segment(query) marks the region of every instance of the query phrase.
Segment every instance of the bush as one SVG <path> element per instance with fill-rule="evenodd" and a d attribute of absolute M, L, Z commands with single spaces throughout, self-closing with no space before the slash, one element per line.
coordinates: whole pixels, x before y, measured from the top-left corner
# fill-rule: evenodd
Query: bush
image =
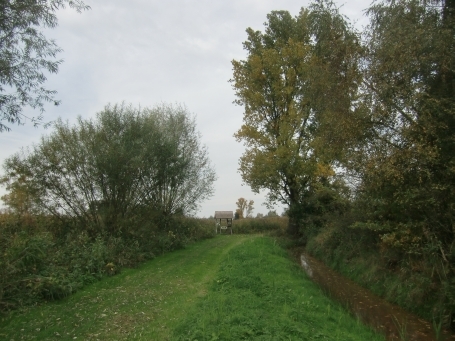
<path fill-rule="evenodd" d="M 249 218 L 234 220 L 232 228 L 233 228 L 233 233 L 238 234 L 261 233 L 270 232 L 281 233 L 285 233 L 288 223 L 288 217 L 265 217 L 263 218 Z"/>
<path fill-rule="evenodd" d="M 43 300 L 52 300 L 66 297 L 86 285 L 94 282 L 105 276 L 111 276 L 121 271 L 122 267 L 132 267 L 157 255 L 184 247 L 189 243 L 214 236 L 214 228 L 212 220 L 181 217 L 173 217 L 166 220 L 166 225 L 160 219 L 139 225 L 142 220 L 130 221 L 131 225 L 122 236 L 114 236 L 99 234 L 93 237 L 72 219 L 60 221 L 45 216 L 23 217 L 11 214 L 0 214 L 0 312 L 36 303 Z"/>

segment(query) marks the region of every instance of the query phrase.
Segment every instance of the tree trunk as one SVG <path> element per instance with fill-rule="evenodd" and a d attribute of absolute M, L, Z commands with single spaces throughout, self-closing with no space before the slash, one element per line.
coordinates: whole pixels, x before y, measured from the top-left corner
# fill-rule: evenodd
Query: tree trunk
<path fill-rule="evenodd" d="M 299 235 L 299 221 L 298 217 L 295 217 L 291 215 L 289 216 L 288 227 L 287 232 L 290 237 L 298 237 Z"/>
<path fill-rule="evenodd" d="M 289 220 L 288 225 L 288 229 L 287 231 L 288 235 L 294 238 L 298 237 L 299 235 L 300 225 L 299 227 L 300 220 L 298 194 L 298 191 L 290 189 L 290 204 L 288 212 Z"/>

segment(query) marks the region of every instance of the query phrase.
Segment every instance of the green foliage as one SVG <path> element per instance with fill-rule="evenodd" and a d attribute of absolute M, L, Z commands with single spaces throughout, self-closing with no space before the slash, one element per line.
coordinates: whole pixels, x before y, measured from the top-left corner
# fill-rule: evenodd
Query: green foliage
<path fill-rule="evenodd" d="M 39 209 L 35 203 L 34 199 L 38 193 L 35 193 L 33 188 L 31 188 L 30 183 L 25 175 L 21 175 L 13 182 L 9 182 L 9 178 L 7 176 L 0 180 L 0 184 L 6 184 L 6 190 L 10 193 L 1 197 L 1 199 L 8 208 L 14 212 L 20 215 L 33 214 L 39 213 Z"/>
<path fill-rule="evenodd" d="M 4 164 L 5 174 L 0 180 L 10 193 L 2 197 L 8 208 L 8 213 L 1 216 L 0 227 L 0 310 L 6 310 L 48 299 L 62 298 L 107 275 L 115 275 L 123 267 L 132 266 L 163 253 L 182 248 L 192 242 L 213 236 L 213 223 L 184 217 L 195 212 L 200 202 L 212 194 L 215 174 L 209 160 L 206 147 L 201 145 L 194 118 L 181 106 L 162 105 L 152 108 L 137 109 L 123 104 L 105 107 L 92 121 L 79 118 L 75 126 L 58 120 L 52 133 L 32 148 L 7 159 Z"/>
<path fill-rule="evenodd" d="M 24 0 L 20 1 L 2 1 L 0 5 L 0 113 L 0 121 L 22 124 L 26 118 L 22 113 L 23 107 L 28 106 L 40 109 L 41 114 L 44 110 L 44 102 L 54 102 L 57 106 L 59 102 L 54 99 L 56 92 L 44 88 L 43 84 L 46 80 L 46 73 L 57 73 L 61 60 L 55 60 L 56 56 L 61 50 L 53 40 L 46 39 L 42 30 L 56 27 L 58 21 L 55 13 L 60 9 L 68 5 L 80 12 L 89 8 L 81 0 L 49 0 L 45 1 Z M 0 132 L 11 129 L 4 124 L 0 123 Z M 38 124 L 43 117 L 32 119 L 33 124 Z"/>
<path fill-rule="evenodd" d="M 370 22 L 361 35 L 353 30 L 346 18 L 342 17 L 331 1 L 316 1 L 294 18 L 286 11 L 269 13 L 264 32 L 247 29 L 248 39 L 244 44 L 247 59 L 233 62 L 234 72 L 232 83 L 237 96 L 237 103 L 245 108 L 243 124 L 235 136 L 248 147 L 240 160 L 240 170 L 243 179 L 254 191 L 269 190 L 269 202 L 280 201 L 288 205 L 289 232 L 332 265 L 359 274 L 351 276 L 374 289 L 376 281 L 385 288 L 377 292 L 432 319 L 429 315 L 433 311 L 444 324 L 454 327 L 455 315 L 453 280 L 455 273 L 455 110 L 455 1 L 384 0 L 374 2 L 366 12 Z M 350 263 L 352 259 L 358 261 L 368 280 Z M 393 279 L 380 274 L 385 268 Z"/>
<path fill-rule="evenodd" d="M 112 254 L 104 241 L 100 238 L 92 240 L 84 233 L 72 233 L 63 240 L 57 240 L 46 228 L 46 224 L 52 223 L 52 219 L 41 218 L 41 224 L 35 223 L 24 229 L 25 225 L 21 218 L 6 215 L 2 215 L 1 229 L 0 258 L 2 273 L 0 287 L 0 304 L 1 310 L 9 309 L 34 303 L 42 299 L 53 299 L 65 297 L 87 284 L 99 279 L 105 272 L 105 267 Z"/>
<path fill-rule="evenodd" d="M 62 301 L 38 305 L 0 316 L 0 334 L 3 339 L 44 340 L 56 338 L 89 340 L 95 337 L 101 340 L 172 340 L 172 330 L 179 321 L 184 318 L 197 299 L 207 288 L 215 277 L 219 264 L 229 249 L 251 237 L 238 235 L 227 238 L 215 238 L 192 244 L 185 249 L 161 255 L 135 269 L 123 269 L 120 274 L 89 285 Z M 192 219 L 189 224 L 197 224 Z M 79 323 L 82 319 L 86 323 Z"/>
<path fill-rule="evenodd" d="M 453 280 L 450 275 L 448 266 L 442 263 L 436 258 L 423 259 L 414 256 L 404 255 L 399 248 L 392 248 L 383 244 L 377 234 L 369 228 L 360 229 L 359 227 L 349 228 L 345 225 L 346 221 L 337 225 L 333 224 L 329 227 L 321 230 L 317 235 L 310 238 L 306 246 L 306 250 L 347 277 L 367 288 L 377 295 L 397 304 L 429 321 L 436 320 L 446 327 L 450 325 L 454 306 L 454 293 Z"/>
<path fill-rule="evenodd" d="M 22 217 L 15 215 L 2 214 L 0 220 L 0 312 L 30 305 L 43 300 L 51 300 L 63 298 L 96 281 L 105 276 L 111 276 L 120 272 L 122 268 L 134 266 L 159 254 L 182 248 L 198 240 L 213 237 L 213 222 L 199 219 L 179 217 L 172 218 L 169 231 L 152 224 L 142 229 L 138 226 L 132 229 L 136 233 L 118 237 L 100 234 L 92 238 L 77 222 L 73 222 L 71 230 L 65 227 L 70 221 L 59 222 L 47 216 Z"/>
<path fill-rule="evenodd" d="M 453 227 L 455 198 L 454 186 L 455 178 L 454 140 L 455 124 L 453 79 L 455 74 L 455 60 L 453 54 L 455 22 L 453 3 L 445 1 L 441 7 L 417 1 L 380 2 L 368 10 L 372 22 L 370 30 L 366 32 L 368 52 L 368 67 L 365 71 L 365 93 L 362 99 L 369 108 L 370 125 L 367 145 L 359 150 L 361 155 L 351 163 L 361 180 L 357 189 L 359 210 L 365 211 L 365 220 L 382 226 L 380 233 L 385 243 L 401 249 L 405 253 L 419 254 L 424 257 L 438 254 L 444 262 L 451 263 L 447 255 L 453 247 L 455 240 Z"/>
<path fill-rule="evenodd" d="M 294 19 L 287 11 L 275 11 L 269 14 L 264 33 L 247 28 L 248 40 L 243 44 L 247 54 L 246 60 L 233 61 L 234 74 L 232 82 L 237 96 L 236 104 L 244 106 L 245 110 L 242 126 L 235 135 L 238 141 L 244 141 L 247 148 L 240 160 L 240 171 L 243 180 L 256 192 L 267 189 L 270 204 L 278 201 L 293 207 L 298 205 L 310 186 L 322 177 L 330 177 L 338 146 L 342 145 L 340 130 L 333 128 L 333 120 L 340 122 L 352 122 L 352 105 L 360 76 L 358 64 L 360 49 L 357 36 L 332 3 L 318 2 L 303 10 Z M 299 230 L 293 208 L 290 212 L 290 233 L 296 235 Z M 326 146 L 333 146 L 332 151 Z"/>
<path fill-rule="evenodd" d="M 0 282 L 0 307 L 2 310 L 12 308 L 18 305 L 25 304 L 29 304 L 34 301 L 34 297 L 41 294 L 42 285 L 40 273 L 45 267 L 48 257 L 48 253 L 52 246 L 52 241 L 51 237 L 48 233 L 42 232 L 29 236 L 26 231 L 15 232 L 18 221 L 12 221 L 2 222 L 0 238 L 0 267 L 1 271 Z M 4 226 L 5 223 L 10 226 Z"/>
<path fill-rule="evenodd" d="M 300 242 L 305 244 L 308 239 L 315 235 L 321 230 L 340 220 L 346 213 L 350 211 L 352 203 L 349 199 L 349 191 L 342 178 L 338 177 L 330 182 L 325 179 L 321 179 L 320 181 L 313 184 L 304 194 L 301 199 L 301 204 L 290 209 L 290 214 L 299 218 L 300 234 L 301 235 Z"/>
<path fill-rule="evenodd" d="M 201 202 L 211 196 L 216 175 L 210 164 L 206 147 L 201 144 L 194 119 L 184 107 L 163 105 L 150 109 L 138 109 L 123 105 L 108 106 L 93 120 L 79 119 L 75 126 L 60 121 L 56 123 L 54 132 L 44 138 L 30 151 L 15 155 L 6 160 L 4 166 L 6 174 L 3 181 L 12 192 L 9 197 L 18 192 L 18 188 L 27 193 L 27 199 L 36 207 L 55 216 L 76 218 L 93 236 L 102 231 L 117 236 L 130 232 L 128 226 L 131 221 L 142 219 L 144 224 L 155 216 L 170 216 L 174 214 L 192 214 Z M 17 210 L 10 199 L 7 203 Z"/>
<path fill-rule="evenodd" d="M 424 293 L 428 299 L 409 298 L 399 290 L 387 293 L 393 299 L 410 308 L 421 310 L 427 318 L 432 318 L 424 311 L 437 311 L 444 316 L 444 323 L 453 325 L 454 307 L 450 285 L 455 272 L 452 250 L 455 244 L 455 232 L 453 223 L 455 216 L 455 170 L 454 166 L 455 134 L 454 90 L 455 64 L 454 54 L 455 10 L 454 3 L 450 1 L 442 2 L 437 7 L 433 3 L 409 0 L 405 1 L 385 1 L 374 4 L 367 12 L 372 24 L 365 33 L 366 51 L 364 69 L 364 78 L 361 100 L 368 113 L 368 123 L 363 125 L 365 132 L 365 139 L 350 156 L 348 167 L 359 181 L 355 189 L 356 195 L 354 204 L 357 220 L 350 226 L 355 229 L 369 230 L 376 235 L 378 245 L 372 245 L 386 265 L 401 269 L 400 281 L 413 283 L 416 288 L 410 291 Z M 388 286 L 394 289 L 402 284 Z"/>

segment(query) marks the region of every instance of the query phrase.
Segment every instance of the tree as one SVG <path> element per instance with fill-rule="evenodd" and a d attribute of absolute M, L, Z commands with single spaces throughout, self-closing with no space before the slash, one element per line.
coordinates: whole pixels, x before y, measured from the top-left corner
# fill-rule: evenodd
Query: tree
<path fill-rule="evenodd" d="M 0 8 L 0 122 L 5 121 L 9 123 L 22 123 L 26 118 L 23 114 L 23 108 L 27 106 L 40 110 L 40 116 L 32 120 L 36 125 L 41 120 L 45 102 L 60 103 L 55 98 L 56 91 L 44 89 L 43 84 L 46 80 L 45 73 L 57 73 L 61 60 L 55 60 L 56 56 L 61 50 L 52 39 L 48 41 L 40 29 L 53 28 L 57 26 L 56 11 L 67 5 L 79 12 L 90 8 L 79 0 L 23 0 L 21 1 L 1 1 Z M 4 124 L 0 123 L 0 132 L 11 129 Z"/>
<path fill-rule="evenodd" d="M 252 217 L 252 213 L 254 209 L 254 205 L 253 207 L 254 201 L 252 200 L 251 199 L 248 203 L 246 212 L 246 216 L 250 218 Z"/>
<path fill-rule="evenodd" d="M 241 199 L 240 197 L 236 203 L 236 204 L 238 208 L 236 210 L 236 214 L 238 214 L 238 218 L 235 219 L 241 219 L 247 217 L 251 217 L 252 212 L 254 209 L 253 204 L 254 206 L 254 201 L 250 199 L 249 203 L 245 198 L 241 197 Z"/>
<path fill-rule="evenodd" d="M 374 4 L 367 12 L 371 19 L 371 25 L 365 35 L 367 58 L 365 62 L 362 100 L 369 111 L 369 123 L 366 143 L 358 149 L 358 159 L 352 161 L 351 165 L 361 180 L 357 190 L 359 209 L 365 212 L 365 222 L 358 225 L 378 231 L 385 244 L 409 254 L 421 254 L 437 256 L 446 264 L 454 264 L 449 256 L 455 244 L 455 232 L 453 228 L 455 200 L 455 138 L 455 53 L 455 1 L 436 1 L 432 2 L 403 0 L 399 1 L 384 1 Z"/>
<path fill-rule="evenodd" d="M 29 182 L 26 176 L 23 175 L 16 178 L 16 180 L 10 184 L 7 177 L 0 179 L 0 184 L 6 184 L 6 189 L 9 193 L 2 196 L 1 199 L 5 204 L 9 208 L 10 212 L 20 215 L 34 214 L 40 212 L 34 202 L 34 198 L 36 195 L 30 187 Z"/>
<path fill-rule="evenodd" d="M 240 197 L 236 203 L 237 207 L 236 212 L 238 215 L 238 219 L 241 219 L 245 217 L 244 213 L 246 209 L 247 204 L 247 200 L 245 198 L 241 197 L 241 199 Z"/>
<path fill-rule="evenodd" d="M 278 217 L 278 215 L 276 211 L 277 210 L 269 210 L 267 214 L 267 217 Z"/>
<path fill-rule="evenodd" d="M 206 146 L 201 144 L 201 136 L 197 129 L 195 119 L 191 117 L 185 108 L 162 105 L 152 110 L 151 113 L 155 115 L 158 130 L 161 136 L 159 148 L 157 174 L 158 186 L 151 186 L 148 190 L 149 195 L 164 214 L 169 215 L 178 213 L 185 214 L 191 214 L 197 210 L 200 202 L 210 197 L 213 192 L 213 184 L 216 179 L 215 172 L 210 163 Z"/>
<path fill-rule="evenodd" d="M 294 19 L 287 11 L 274 11 L 269 14 L 264 33 L 247 28 L 248 40 L 243 44 L 247 54 L 246 60 L 232 61 L 234 72 L 232 82 L 237 98 L 236 103 L 245 109 L 242 128 L 234 135 L 239 142 L 243 141 L 247 148 L 240 160 L 240 171 L 243 180 L 255 193 L 266 188 L 269 203 L 281 202 L 290 206 L 289 233 L 293 235 L 298 234 L 299 205 L 311 182 L 331 175 L 333 161 L 349 131 L 347 122 L 352 122 L 354 101 L 360 75 L 357 64 L 360 57 L 358 38 L 331 3 L 318 2 L 303 10 Z M 332 117 L 338 122 L 334 127 Z M 322 149 L 323 145 L 334 147 Z"/>
<path fill-rule="evenodd" d="M 73 126 L 60 121 L 56 123 L 54 132 L 44 138 L 29 152 L 14 155 L 5 161 L 4 167 L 10 188 L 24 177 L 28 178 L 28 185 L 33 191 L 35 205 L 56 216 L 64 215 L 74 217 L 84 225 L 96 231 L 105 229 L 114 234 L 120 234 L 126 219 L 147 219 L 147 213 L 156 212 L 164 218 L 177 214 L 191 214 L 196 211 L 200 202 L 211 196 L 216 176 L 208 158 L 206 147 L 201 144 L 195 121 L 184 107 L 163 105 L 153 108 L 137 109 L 123 104 L 105 107 L 97 116 L 96 120 L 80 120 Z"/>

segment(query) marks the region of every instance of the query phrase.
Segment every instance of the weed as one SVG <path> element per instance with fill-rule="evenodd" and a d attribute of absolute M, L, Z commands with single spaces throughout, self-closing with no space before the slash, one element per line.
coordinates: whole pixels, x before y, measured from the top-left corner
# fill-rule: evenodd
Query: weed
<path fill-rule="evenodd" d="M 437 318 L 433 316 L 432 323 L 433 329 L 435 333 L 435 337 L 437 341 L 443 340 L 442 339 L 442 319 L 441 317 Z"/>
<path fill-rule="evenodd" d="M 405 321 L 400 322 L 394 315 L 393 317 L 393 321 L 398 331 L 399 337 L 401 341 L 406 341 L 408 340 L 407 329 L 407 322 Z"/>

